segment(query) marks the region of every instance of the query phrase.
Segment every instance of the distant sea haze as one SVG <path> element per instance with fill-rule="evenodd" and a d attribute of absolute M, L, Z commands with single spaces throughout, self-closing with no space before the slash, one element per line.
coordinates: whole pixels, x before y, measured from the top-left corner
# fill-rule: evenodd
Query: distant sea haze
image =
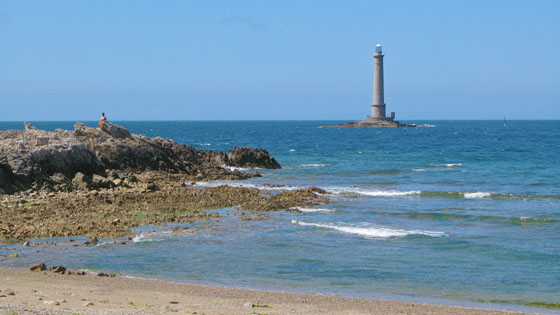
<path fill-rule="evenodd" d="M 159 136 L 204 149 L 229 150 L 234 146 L 264 147 L 277 159 L 283 168 L 279 170 L 242 169 L 251 172 L 259 172 L 263 177 L 242 181 L 200 182 L 199 187 L 226 185 L 258 188 L 269 193 L 315 186 L 325 189 L 329 204 L 269 213 L 267 220 L 241 221 L 232 216 L 218 222 L 196 223 L 199 233 L 187 234 L 168 233 L 162 228 L 142 227 L 135 231 L 134 243 L 122 246 L 103 239 L 98 247 L 78 247 L 60 256 L 53 251 L 37 253 L 30 247 L 16 260 L 0 261 L 1 266 L 26 266 L 39 260 L 70 267 L 189 282 L 240 287 L 408 300 L 554 313 L 560 300 L 560 185 L 560 121 L 516 121 L 478 121 L 413 121 L 422 128 L 319 128 L 336 122 L 314 121 L 207 121 L 119 122 L 133 132 L 151 137 Z M 45 129 L 72 128 L 74 122 L 33 122 L 36 127 Z M 23 128 L 23 123 L 1 122 L 0 129 Z M 230 209 L 217 210 L 225 216 Z M 550 306 L 536 309 L 530 305 Z"/>

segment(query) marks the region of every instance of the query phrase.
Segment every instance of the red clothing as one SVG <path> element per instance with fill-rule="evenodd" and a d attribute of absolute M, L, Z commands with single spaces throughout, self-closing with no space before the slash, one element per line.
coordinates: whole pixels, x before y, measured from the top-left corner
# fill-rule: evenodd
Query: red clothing
<path fill-rule="evenodd" d="M 107 121 L 106 115 L 105 117 L 103 114 L 99 122 L 99 128 L 102 128 L 103 123 L 106 121 Z"/>

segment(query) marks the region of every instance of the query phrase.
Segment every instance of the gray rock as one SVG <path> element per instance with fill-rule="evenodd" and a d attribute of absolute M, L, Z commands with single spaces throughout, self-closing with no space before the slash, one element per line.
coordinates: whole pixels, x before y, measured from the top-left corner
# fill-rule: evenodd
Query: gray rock
<path fill-rule="evenodd" d="M 147 173 L 144 173 L 137 176 L 137 180 L 143 183 L 149 183 L 153 182 L 153 177 L 152 175 Z"/>
<path fill-rule="evenodd" d="M 246 168 L 256 168 L 277 169 L 281 168 L 280 164 L 264 149 L 261 148 L 257 149 L 253 149 L 249 147 L 234 147 L 227 156 L 227 165 L 230 166 Z"/>
<path fill-rule="evenodd" d="M 35 129 L 32 125 L 26 124 L 26 131 L 20 130 L 0 131 L 0 194 L 9 194 L 30 189 L 68 190 L 72 178 L 72 186 L 78 188 L 97 188 L 89 185 L 88 178 L 96 174 L 106 179 L 97 181 L 92 178 L 92 182 L 106 188 L 115 186 L 106 177 L 123 180 L 120 171 L 143 173 L 147 171 L 154 171 L 186 174 L 199 177 L 206 180 L 217 179 L 238 179 L 251 177 L 257 175 L 237 172 L 219 167 L 224 164 L 241 167 L 280 168 L 279 164 L 264 149 L 235 148 L 228 154 L 221 151 L 201 150 L 160 137 L 152 138 L 132 134 L 123 127 L 110 123 L 105 123 L 102 129 L 88 127 L 81 123 L 76 123 L 73 131 L 57 129 L 54 133 Z M 126 180 L 130 183 L 135 182 L 135 177 L 130 177 Z M 76 173 L 84 174 L 75 178 Z M 59 172 L 61 176 L 51 176 Z M 142 182 L 150 183 L 149 179 Z"/>
<path fill-rule="evenodd" d="M 113 182 L 106 178 L 102 176 L 95 174 L 94 174 L 92 178 L 92 186 L 97 189 L 102 188 L 106 188 L 106 189 L 115 187 L 115 185 Z"/>
<path fill-rule="evenodd" d="M 47 269 L 45 264 L 43 263 L 39 263 L 41 264 L 36 264 L 31 266 L 30 269 L 32 271 L 43 271 Z"/>
<path fill-rule="evenodd" d="M 44 146 L 49 144 L 49 137 L 38 137 L 37 136 L 35 145 L 38 146 Z"/>
<path fill-rule="evenodd" d="M 102 124 L 101 129 L 113 137 L 119 139 L 132 139 L 132 137 L 130 133 L 127 129 L 123 127 L 106 121 Z"/>
<path fill-rule="evenodd" d="M 77 172 L 72 180 L 72 183 L 74 187 L 81 189 L 88 189 L 92 184 L 92 178 L 80 172 Z"/>
<path fill-rule="evenodd" d="M 51 266 L 53 267 L 49 268 L 49 271 L 56 273 L 64 273 L 66 270 L 66 268 L 62 266 Z"/>

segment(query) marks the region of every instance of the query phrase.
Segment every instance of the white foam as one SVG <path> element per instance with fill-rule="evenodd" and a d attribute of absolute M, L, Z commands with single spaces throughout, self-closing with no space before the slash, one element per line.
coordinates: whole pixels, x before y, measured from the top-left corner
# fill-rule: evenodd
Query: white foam
<path fill-rule="evenodd" d="M 198 143 L 198 145 L 205 146 L 210 146 L 213 144 L 209 143 Z"/>
<path fill-rule="evenodd" d="M 245 168 L 239 167 L 229 166 L 225 164 L 224 164 L 219 167 L 233 171 L 237 170 L 240 171 L 244 171 L 249 170 L 249 168 Z"/>
<path fill-rule="evenodd" d="M 448 168 L 452 168 L 460 166 L 462 166 L 462 163 L 447 163 L 443 164 L 430 164 L 431 167 Z"/>
<path fill-rule="evenodd" d="M 291 152 L 295 152 L 297 150 L 293 149 L 288 150 Z"/>
<path fill-rule="evenodd" d="M 470 193 L 464 193 L 464 198 L 471 199 L 485 198 L 490 197 L 492 193 L 488 192 L 474 192 Z"/>
<path fill-rule="evenodd" d="M 337 211 L 333 209 L 317 208 L 297 208 L 302 212 L 323 212 L 330 213 L 335 212 Z"/>
<path fill-rule="evenodd" d="M 395 197 L 404 196 L 417 195 L 422 192 L 418 190 L 407 191 L 389 190 L 372 190 L 356 188 L 346 187 L 341 188 L 333 188 L 326 190 L 334 194 L 356 194 L 368 196 L 379 197 Z"/>
<path fill-rule="evenodd" d="M 313 163 L 311 164 L 305 164 L 298 166 L 301 168 L 315 168 L 324 167 L 327 165 L 325 164 L 317 164 Z"/>
<path fill-rule="evenodd" d="M 427 171 L 425 169 L 421 168 L 414 168 L 411 170 L 418 172 L 422 172 Z"/>
<path fill-rule="evenodd" d="M 416 125 L 416 127 L 436 127 L 436 125 L 430 124 L 424 124 L 420 125 Z"/>
<path fill-rule="evenodd" d="M 91 275 L 96 275 L 100 272 L 98 272 L 88 269 L 80 269 L 80 271 L 84 272 Z"/>
<path fill-rule="evenodd" d="M 136 235 L 133 239 L 132 241 L 135 243 L 148 242 L 158 241 L 162 241 L 163 240 L 157 233 L 151 232 L 140 232 L 142 233 Z"/>
<path fill-rule="evenodd" d="M 372 225 L 364 226 L 339 225 L 331 224 L 326 224 L 312 223 L 294 220 L 290 223 L 304 226 L 308 226 L 327 229 L 332 229 L 340 232 L 359 235 L 368 238 L 387 238 L 404 237 L 410 235 L 424 235 L 432 237 L 440 237 L 447 236 L 444 232 L 417 230 L 409 230 Z"/>

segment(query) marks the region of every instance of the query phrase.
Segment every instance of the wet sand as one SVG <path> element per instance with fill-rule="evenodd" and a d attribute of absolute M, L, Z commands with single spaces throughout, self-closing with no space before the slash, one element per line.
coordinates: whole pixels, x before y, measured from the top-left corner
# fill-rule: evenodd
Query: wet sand
<path fill-rule="evenodd" d="M 347 298 L 335 296 L 261 291 L 188 284 L 181 284 L 156 280 L 135 279 L 119 276 L 112 278 L 93 275 L 62 275 L 49 272 L 35 272 L 19 269 L 0 269 L 0 314 L 155 314 L 176 312 L 180 314 L 491 314 L 511 314 L 513 313 L 492 310 L 414 303 L 416 302 L 389 301 Z"/>

